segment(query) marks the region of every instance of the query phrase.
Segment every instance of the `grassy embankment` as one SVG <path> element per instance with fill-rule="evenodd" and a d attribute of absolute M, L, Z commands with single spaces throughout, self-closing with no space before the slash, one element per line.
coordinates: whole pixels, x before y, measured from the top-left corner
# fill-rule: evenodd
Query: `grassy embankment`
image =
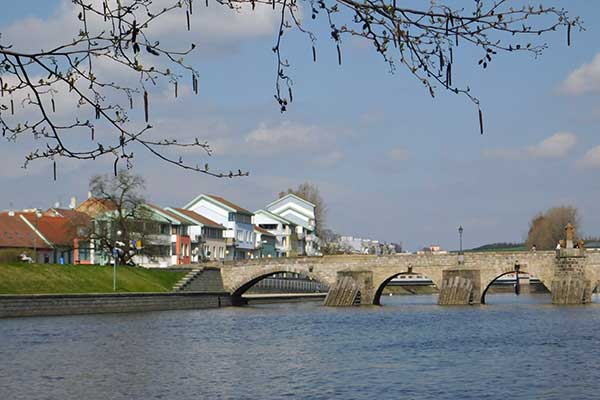
<path fill-rule="evenodd" d="M 89 266 L 20 264 L 16 263 L 0 264 L 0 294 L 30 294 L 67 293 L 113 293 L 113 266 Z M 182 272 L 177 272 L 118 266 L 117 271 L 117 292 L 166 292 L 171 291 L 175 283 L 186 274 Z"/>

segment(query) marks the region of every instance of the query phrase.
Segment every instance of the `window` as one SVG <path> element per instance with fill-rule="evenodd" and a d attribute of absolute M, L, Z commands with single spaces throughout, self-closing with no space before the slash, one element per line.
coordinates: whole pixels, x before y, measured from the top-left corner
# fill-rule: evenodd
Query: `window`
<path fill-rule="evenodd" d="M 211 239 L 222 239 L 223 237 L 222 233 L 222 229 L 207 227 L 203 227 L 202 230 L 202 234 L 204 238 Z"/>
<path fill-rule="evenodd" d="M 78 246 L 79 261 L 89 261 L 90 259 L 90 243 L 88 242 L 79 242 Z"/>
<path fill-rule="evenodd" d="M 172 226 L 171 229 L 171 234 L 177 234 L 177 228 L 176 226 Z"/>
<path fill-rule="evenodd" d="M 161 224 L 160 227 L 160 233 L 165 235 L 169 234 L 170 226 L 171 225 L 165 224 Z"/>
<path fill-rule="evenodd" d="M 176 255 L 177 253 L 177 246 L 176 242 L 172 242 L 171 245 L 171 255 Z"/>

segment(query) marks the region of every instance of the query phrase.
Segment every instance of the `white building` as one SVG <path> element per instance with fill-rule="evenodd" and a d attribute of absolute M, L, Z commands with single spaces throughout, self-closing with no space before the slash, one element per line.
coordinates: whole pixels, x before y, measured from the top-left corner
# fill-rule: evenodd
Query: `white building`
<path fill-rule="evenodd" d="M 214 260 L 224 260 L 226 248 L 225 241 L 223 234 L 226 228 L 220 224 L 193 211 L 180 208 L 172 208 L 168 207 L 167 210 L 179 216 L 184 217 L 193 222 L 193 225 L 189 226 L 188 230 L 191 241 L 192 250 L 191 255 L 191 263 L 197 263 L 203 261 Z"/>
<path fill-rule="evenodd" d="M 299 255 L 318 255 L 318 239 L 315 234 L 315 205 L 293 194 L 288 194 L 266 206 L 266 211 L 284 218 L 296 225 L 296 235 L 299 241 L 302 242 L 302 250 Z"/>
<path fill-rule="evenodd" d="M 202 194 L 197 197 L 182 208 L 193 211 L 219 224 L 223 225 L 226 229 L 223 233 L 225 240 L 226 247 L 225 254 L 225 259 L 240 259 L 251 258 L 254 251 L 256 238 L 252 221 L 253 213 L 219 196 Z"/>
<path fill-rule="evenodd" d="M 261 209 L 254 212 L 254 224 L 268 231 L 276 237 L 275 249 L 278 257 L 285 257 L 294 254 L 303 254 L 303 242 L 299 241 L 295 235 L 296 229 L 296 224 L 276 214 Z"/>

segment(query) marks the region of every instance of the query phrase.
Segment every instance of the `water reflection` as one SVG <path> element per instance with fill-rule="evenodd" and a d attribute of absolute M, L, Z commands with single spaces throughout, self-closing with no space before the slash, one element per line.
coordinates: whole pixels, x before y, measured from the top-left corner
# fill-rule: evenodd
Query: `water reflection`
<path fill-rule="evenodd" d="M 593 367 L 600 354 L 600 339 L 596 333 L 600 320 L 600 305 L 556 307 L 544 295 L 490 295 L 487 306 L 441 307 L 436 305 L 436 295 L 382 297 L 385 307 L 325 308 L 313 302 L 254 306 L 229 309 L 0 320 L 0 399 L 152 399 L 169 398 L 232 399 L 396 399 L 400 398 L 421 399 L 532 399 L 597 398 L 598 369 Z"/>

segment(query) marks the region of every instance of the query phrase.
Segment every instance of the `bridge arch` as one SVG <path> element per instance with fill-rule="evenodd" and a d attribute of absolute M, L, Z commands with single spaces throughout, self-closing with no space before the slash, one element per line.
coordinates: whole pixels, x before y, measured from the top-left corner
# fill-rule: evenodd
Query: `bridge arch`
<path fill-rule="evenodd" d="M 373 305 L 381 305 L 381 296 L 384 289 L 393 279 L 401 275 L 419 275 L 424 276 L 432 280 L 434 286 L 439 290 L 441 283 L 441 267 L 437 273 L 433 273 L 433 271 L 426 271 L 419 269 L 415 269 L 408 267 L 410 268 L 404 268 L 399 272 L 394 272 L 393 275 L 386 274 L 384 278 L 374 282 L 374 287 L 375 289 L 373 299 Z"/>
<path fill-rule="evenodd" d="M 517 272 L 517 265 L 519 268 L 519 273 L 527 273 L 530 277 L 534 276 L 539 279 L 542 284 L 547 288 L 545 289 L 551 290 L 546 282 L 549 282 L 547 277 L 533 265 L 522 263 L 516 262 L 509 266 L 503 268 L 502 271 L 490 274 L 488 273 L 482 280 L 481 304 L 486 304 L 486 296 L 489 289 L 496 280 L 506 275 Z"/>
<path fill-rule="evenodd" d="M 239 305 L 243 303 L 241 299 L 243 294 L 260 281 L 275 274 L 286 273 L 292 273 L 305 276 L 330 288 L 331 283 L 324 277 L 317 273 L 311 271 L 312 268 L 305 269 L 299 268 L 277 267 L 272 267 L 274 268 L 263 269 L 244 277 L 242 281 L 233 286 L 230 290 L 233 301 L 233 303 Z"/>

